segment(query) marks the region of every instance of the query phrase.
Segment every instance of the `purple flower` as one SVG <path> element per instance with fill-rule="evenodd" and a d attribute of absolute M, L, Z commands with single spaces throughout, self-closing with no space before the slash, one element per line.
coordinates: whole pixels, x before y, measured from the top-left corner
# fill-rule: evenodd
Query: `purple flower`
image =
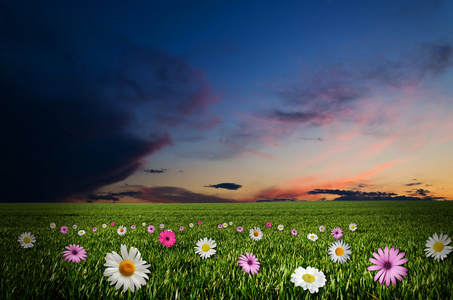
<path fill-rule="evenodd" d="M 95 232 L 97 231 L 97 227 L 93 227 L 92 231 Z"/>
<path fill-rule="evenodd" d="M 131 225 L 131 229 L 136 229 L 136 225 Z"/>
<path fill-rule="evenodd" d="M 66 234 L 68 231 L 68 227 L 66 226 L 61 226 L 60 231 L 62 234 Z"/>
<path fill-rule="evenodd" d="M 198 225 L 202 225 L 202 222 L 200 221 L 199 220 Z"/>
<path fill-rule="evenodd" d="M 81 246 L 77 245 L 73 244 L 75 245 L 69 244 L 71 245 L 64 247 L 68 250 L 62 252 L 63 254 L 64 259 L 71 262 L 80 263 L 82 259 L 83 260 L 86 260 L 87 254 L 86 255 L 86 250 Z"/>
<path fill-rule="evenodd" d="M 220 223 L 217 227 L 220 229 L 224 228 L 223 227 L 222 223 L 221 225 Z"/>
<path fill-rule="evenodd" d="M 111 222 L 111 226 L 114 226 L 115 224 L 115 222 Z"/>
<path fill-rule="evenodd" d="M 240 226 L 238 226 L 236 230 L 238 232 L 243 232 L 244 230 L 244 228 Z"/>
<path fill-rule="evenodd" d="M 368 258 L 374 265 L 368 267 L 367 269 L 370 271 L 374 271 L 379 270 L 374 279 L 375 282 L 378 278 L 381 285 L 385 282 L 386 286 L 390 286 L 390 281 L 394 285 L 396 285 L 396 278 L 400 281 L 403 280 L 402 276 L 407 276 L 407 269 L 401 266 L 400 266 L 408 261 L 407 257 L 403 259 L 405 252 L 399 253 L 399 249 L 391 248 L 389 252 L 388 246 L 386 246 L 383 252 L 381 248 L 378 248 L 378 253 L 373 253 L 374 258 Z"/>
<path fill-rule="evenodd" d="M 246 256 L 242 255 L 238 258 L 238 263 L 247 274 L 251 273 L 253 275 L 257 274 L 260 268 L 260 263 L 255 256 L 251 253 L 250 254 L 246 252 Z"/>
<path fill-rule="evenodd" d="M 291 233 L 293 236 L 297 236 L 298 233 L 296 229 L 292 229 L 291 232 Z"/>
<path fill-rule="evenodd" d="M 153 225 L 149 225 L 148 224 L 147 229 L 146 231 L 151 234 L 155 231 L 155 227 Z"/>
<path fill-rule="evenodd" d="M 334 238 L 337 239 L 341 239 L 339 238 L 343 237 L 343 230 L 341 228 L 337 227 L 333 229 L 332 229 L 331 233 Z"/>
<path fill-rule="evenodd" d="M 272 226 L 271 222 L 268 222 L 267 221 L 266 226 L 270 228 Z"/>
<path fill-rule="evenodd" d="M 184 229 L 184 227 L 182 226 L 178 229 L 181 231 L 185 230 Z"/>

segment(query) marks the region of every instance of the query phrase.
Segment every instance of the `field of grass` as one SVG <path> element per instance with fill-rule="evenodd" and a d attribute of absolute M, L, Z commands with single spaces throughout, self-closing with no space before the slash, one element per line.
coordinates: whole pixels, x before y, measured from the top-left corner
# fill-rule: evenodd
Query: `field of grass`
<path fill-rule="evenodd" d="M 0 204 L 1 277 L 0 298 L 7 299 L 352 299 L 453 299 L 453 252 L 443 261 L 438 262 L 424 254 L 426 240 L 435 233 L 453 235 L 453 202 L 294 202 L 286 203 L 204 204 Z M 103 274 L 106 254 L 113 251 L 120 252 L 120 244 L 136 247 L 150 266 L 149 280 L 146 285 L 133 293 L 115 289 Z M 406 253 L 404 257 L 410 259 L 403 266 L 408 269 L 408 276 L 394 286 L 388 287 L 373 281 L 376 271 L 367 271 L 372 253 L 386 246 L 397 248 Z M 317 268 L 325 274 L 327 283 L 315 294 L 296 286 L 289 279 L 298 266 Z M 333 227 L 341 227 L 344 231 L 343 240 L 351 246 L 351 258 L 346 264 L 337 264 L 331 261 L 327 249 L 334 240 L 330 233 Z M 237 263 L 237 257 L 251 251 L 261 263 L 260 272 L 254 276 L 244 273 Z M 194 251 L 197 241 L 205 236 L 217 242 L 217 254 L 203 261 Z M 80 263 L 66 262 L 61 254 L 69 244 L 79 244 L 87 250 L 88 258 Z M 175 233 L 177 241 L 173 247 L 164 247 L 158 240 L 161 222 Z M 16 239 L 24 232 L 31 232 L 37 238 L 33 248 L 22 249 Z M 250 239 L 247 231 L 255 226 L 260 227 L 264 234 L 263 240 L 256 242 Z M 152 234 L 147 233 L 141 222 L 154 225 L 157 230 Z M 125 225 L 129 231 L 123 237 L 117 234 L 118 225 Z M 315 233 L 320 237 L 315 243 L 307 239 L 308 233 Z M 218 230 L 217 225 L 226 222 L 233 222 L 233 226 Z M 58 231 L 63 224 L 69 227 L 69 232 L 65 236 Z M 348 230 L 349 223 L 356 223 L 359 229 L 354 232 Z M 319 225 L 326 225 L 327 231 L 320 234 Z M 76 233 L 83 228 L 87 233 L 81 237 Z M 236 232 L 237 225 L 245 228 L 243 233 Z M 296 229 L 299 234 L 292 237 L 290 229 Z M 276 230 L 279 224 L 285 225 L 283 231 Z M 272 222 L 272 227 L 266 228 L 265 222 Z M 56 223 L 56 229 L 50 229 L 50 223 Z M 106 229 L 101 228 L 102 223 L 109 224 Z M 77 231 L 71 228 L 74 223 L 78 226 Z M 183 231 L 179 231 L 180 226 L 186 227 Z M 93 227 L 99 228 L 96 232 L 92 232 Z M 196 224 L 190 229 L 188 223 Z M 130 225 L 137 225 L 133 231 Z"/>

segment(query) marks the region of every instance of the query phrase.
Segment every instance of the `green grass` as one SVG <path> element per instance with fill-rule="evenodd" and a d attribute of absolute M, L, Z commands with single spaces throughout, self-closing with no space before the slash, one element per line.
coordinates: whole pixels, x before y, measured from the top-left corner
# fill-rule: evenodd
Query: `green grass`
<path fill-rule="evenodd" d="M 441 263 L 426 257 L 423 250 L 428 237 L 441 232 L 453 236 L 453 202 L 298 202 L 289 203 L 203 204 L 0 204 L 0 223 L 1 299 L 237 299 L 453 299 L 453 252 Z M 133 293 L 114 289 L 103 275 L 106 253 L 114 251 L 119 252 L 121 244 L 137 247 L 150 266 L 150 278 L 145 286 Z M 372 253 L 387 245 L 406 252 L 408 276 L 394 286 L 387 287 L 373 281 L 375 273 L 367 270 Z M 289 279 L 298 266 L 311 266 L 323 271 L 327 279 L 326 285 L 315 294 L 294 285 Z M 334 240 L 329 233 L 334 226 L 345 229 L 343 240 L 350 244 L 353 252 L 350 260 L 345 265 L 331 262 L 326 250 Z M 246 252 L 253 252 L 262 264 L 258 275 L 252 276 L 244 273 L 237 263 L 237 258 Z M 78 264 L 66 262 L 62 257 L 64 247 L 74 243 L 84 246 L 88 254 L 87 260 Z M 196 241 L 204 237 L 213 238 L 217 244 L 217 254 L 203 261 L 194 251 Z M 176 233 L 177 243 L 171 248 L 163 247 L 158 240 L 160 222 Z M 18 236 L 25 231 L 34 234 L 37 240 L 33 248 L 22 249 L 17 241 Z M 259 226 L 265 234 L 261 241 L 255 242 L 248 237 L 248 229 Z M 147 234 L 141 222 L 157 226 L 154 234 Z M 116 231 L 118 225 L 126 225 L 128 229 L 126 236 L 119 236 Z M 70 227 L 74 224 L 88 233 L 81 237 Z M 315 243 L 307 239 L 307 233 L 316 233 L 320 237 Z M 231 221 L 235 224 L 224 229 L 217 229 L 218 224 Z M 67 235 L 60 234 L 59 229 L 63 224 L 70 228 Z M 350 232 L 347 228 L 350 223 L 357 223 L 358 231 Z M 318 228 L 321 224 L 327 227 L 326 233 L 319 233 Z M 294 228 L 300 233 L 295 238 L 289 232 Z M 244 227 L 244 233 L 236 233 L 236 226 Z M 281 232 L 275 227 L 282 223 L 286 228 Z M 49 227 L 51 222 L 57 223 L 56 230 Z M 264 226 L 267 221 L 272 222 L 271 229 Z M 107 229 L 100 228 L 103 223 L 109 224 Z M 187 226 L 191 222 L 195 223 L 194 229 Z M 129 227 L 134 224 L 138 227 L 134 231 Z M 185 227 L 184 232 L 179 232 L 180 225 Z M 117 224 L 113 227 L 109 225 L 111 221 Z M 99 227 L 93 234 L 92 227 Z M 201 220 L 202 226 L 195 224 Z"/>

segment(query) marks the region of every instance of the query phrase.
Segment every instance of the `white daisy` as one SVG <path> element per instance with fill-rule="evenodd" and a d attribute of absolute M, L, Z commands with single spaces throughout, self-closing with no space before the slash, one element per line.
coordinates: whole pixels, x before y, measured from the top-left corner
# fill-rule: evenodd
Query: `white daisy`
<path fill-rule="evenodd" d="M 125 235 L 127 231 L 127 228 L 125 226 L 121 225 L 117 230 L 117 233 L 120 235 Z"/>
<path fill-rule="evenodd" d="M 159 226 L 160 229 L 163 229 L 165 227 L 163 223 L 162 222 Z"/>
<path fill-rule="evenodd" d="M 439 261 L 442 260 L 447 257 L 448 254 L 452 251 L 453 247 L 448 245 L 451 241 L 451 237 L 450 239 L 446 233 L 445 236 L 442 232 L 439 237 L 436 232 L 433 236 L 428 239 L 425 246 L 428 247 L 424 250 L 426 253 L 427 257 L 433 256 L 435 260 Z"/>
<path fill-rule="evenodd" d="M 55 223 L 51 223 L 50 226 L 50 228 L 55 229 L 56 228 L 56 224 Z"/>
<path fill-rule="evenodd" d="M 144 222 L 142 222 L 142 226 L 146 226 L 146 223 Z"/>
<path fill-rule="evenodd" d="M 107 226 L 107 224 L 102 224 L 102 228 L 106 228 Z"/>
<path fill-rule="evenodd" d="M 357 224 L 353 223 L 352 222 L 349 226 L 349 230 L 352 231 L 356 231 L 357 229 Z"/>
<path fill-rule="evenodd" d="M 335 241 L 337 242 L 332 243 L 328 250 L 332 261 L 337 263 L 344 263 L 350 258 L 349 255 L 353 253 L 352 252 L 349 245 L 341 240 Z"/>
<path fill-rule="evenodd" d="M 193 223 L 189 223 L 189 227 L 192 228 L 194 227 L 194 224 Z"/>
<path fill-rule="evenodd" d="M 281 224 L 277 226 L 277 228 L 279 231 L 283 231 L 284 230 L 284 226 Z"/>
<path fill-rule="evenodd" d="M 314 243 L 318 238 L 318 236 L 316 234 L 312 233 L 308 234 L 307 237 L 308 239 L 313 241 Z"/>
<path fill-rule="evenodd" d="M 257 241 L 261 240 L 263 237 L 263 232 L 257 227 L 252 228 L 254 229 L 250 229 L 249 234 L 252 240 Z"/>
<path fill-rule="evenodd" d="M 79 236 L 81 236 L 85 234 L 86 232 L 83 230 L 79 230 L 78 233 Z"/>
<path fill-rule="evenodd" d="M 75 224 L 73 225 L 72 226 L 72 227 L 74 230 L 77 229 L 77 225 Z"/>
<path fill-rule="evenodd" d="M 223 223 L 223 226 L 222 224 L 223 228 L 227 228 L 228 226 L 228 224 L 227 223 Z"/>
<path fill-rule="evenodd" d="M 306 290 L 308 289 L 311 293 L 317 293 L 320 287 L 324 286 L 326 282 L 326 278 L 323 272 L 311 267 L 304 268 L 300 267 L 295 270 L 295 272 L 291 275 L 291 279 L 290 281 L 294 283 L 296 287 L 299 286 Z"/>
<path fill-rule="evenodd" d="M 319 226 L 319 231 L 321 232 L 325 232 L 326 231 L 326 227 L 324 225 L 320 225 L 322 226 Z"/>
<path fill-rule="evenodd" d="M 23 232 L 19 237 L 17 241 L 19 242 L 23 249 L 24 248 L 30 248 L 34 246 L 33 243 L 37 242 L 36 241 L 36 239 L 34 235 L 33 235 L 29 232 Z"/>
<path fill-rule="evenodd" d="M 195 248 L 195 253 L 199 254 L 200 255 L 202 259 L 208 258 L 216 253 L 216 249 L 212 249 L 216 247 L 216 245 L 215 240 L 210 239 L 208 240 L 206 236 L 204 239 L 200 239 L 196 244 L 198 246 L 193 248 Z"/>
<path fill-rule="evenodd" d="M 121 244 L 121 256 L 115 252 L 107 253 L 106 258 L 106 263 L 103 265 L 108 267 L 104 272 L 104 276 L 109 276 L 108 281 L 111 281 L 111 285 L 116 283 L 115 288 L 116 290 L 123 286 L 123 292 L 127 291 L 128 287 L 133 292 L 141 288 L 141 286 L 146 284 L 145 278 L 148 279 L 148 276 L 144 273 L 150 273 L 149 268 L 151 266 L 141 259 L 141 255 L 137 248 L 131 247 L 128 254 L 126 245 Z"/>
<path fill-rule="evenodd" d="M 229 225 L 232 226 L 233 224 L 232 220 L 231 222 L 230 220 Z"/>

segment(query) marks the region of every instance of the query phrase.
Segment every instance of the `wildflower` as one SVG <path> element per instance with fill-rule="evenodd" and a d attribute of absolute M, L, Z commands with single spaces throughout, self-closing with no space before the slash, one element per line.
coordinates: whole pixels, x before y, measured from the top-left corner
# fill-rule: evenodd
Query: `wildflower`
<path fill-rule="evenodd" d="M 247 274 L 251 273 L 253 275 L 257 274 L 260 268 L 260 263 L 257 258 L 252 254 L 254 253 L 247 253 L 246 251 L 246 255 L 241 255 L 238 259 L 238 263 Z"/>
<path fill-rule="evenodd" d="M 92 231 L 95 232 L 97 231 L 97 227 L 93 227 Z"/>
<path fill-rule="evenodd" d="M 383 252 L 381 248 L 378 248 L 378 253 L 373 253 L 374 258 L 368 258 L 374 265 L 368 267 L 367 269 L 370 271 L 379 271 L 374 278 L 375 282 L 378 278 L 381 285 L 385 282 L 386 285 L 389 286 L 391 281 L 393 285 L 396 285 L 396 279 L 401 281 L 403 280 L 402 276 L 407 276 L 407 269 L 401 266 L 403 264 L 409 260 L 406 258 L 401 258 L 406 254 L 403 252 L 399 253 L 399 249 L 390 248 L 390 252 L 387 245 Z"/>
<path fill-rule="evenodd" d="M 238 232 L 243 232 L 244 230 L 244 228 L 240 226 L 238 226 L 236 230 Z"/>
<path fill-rule="evenodd" d="M 189 227 L 192 228 L 194 227 L 194 224 L 193 223 L 189 223 Z"/>
<path fill-rule="evenodd" d="M 283 231 L 284 230 L 284 226 L 281 224 L 277 226 L 277 228 L 279 231 Z"/>
<path fill-rule="evenodd" d="M 349 258 L 349 256 L 352 252 L 349 245 L 340 240 L 331 244 L 331 245 L 328 250 L 329 250 L 329 254 L 333 262 L 337 262 L 342 263 L 346 262 Z"/>
<path fill-rule="evenodd" d="M 199 254 L 200 255 L 202 259 L 208 258 L 216 253 L 216 250 L 214 249 L 216 246 L 215 240 L 209 239 L 206 236 L 204 239 L 200 239 L 196 244 L 198 246 L 193 248 L 195 248 L 195 253 Z"/>
<path fill-rule="evenodd" d="M 33 235 L 29 232 L 24 232 L 18 237 L 18 241 L 20 244 L 22 248 L 29 248 L 33 247 L 36 240 L 35 236 Z"/>
<path fill-rule="evenodd" d="M 82 259 L 83 260 L 86 260 L 87 254 L 86 250 L 81 246 L 73 244 L 69 244 L 71 245 L 64 247 L 68 250 L 62 252 L 63 254 L 63 258 L 67 261 L 76 263 L 80 263 Z"/>
<path fill-rule="evenodd" d="M 298 233 L 296 229 L 292 229 L 291 232 L 291 233 L 293 236 L 297 236 Z"/>
<path fill-rule="evenodd" d="M 319 231 L 321 232 L 325 232 L 326 229 L 324 225 L 320 225 L 322 226 L 319 226 Z"/>
<path fill-rule="evenodd" d="M 79 230 L 78 233 L 79 236 L 82 236 L 86 233 L 85 230 Z"/>
<path fill-rule="evenodd" d="M 73 225 L 72 226 L 72 227 L 74 230 L 77 229 L 77 225 L 75 224 Z"/>
<path fill-rule="evenodd" d="M 175 234 L 170 230 L 165 230 L 161 232 L 159 236 L 159 240 L 164 246 L 169 247 L 173 246 L 175 244 L 176 240 Z"/>
<path fill-rule="evenodd" d="M 315 234 L 311 233 L 307 235 L 307 238 L 312 241 L 315 242 L 318 238 L 319 237 Z"/>
<path fill-rule="evenodd" d="M 296 287 L 299 286 L 305 290 L 309 289 L 310 293 L 317 293 L 319 290 L 319 288 L 324 286 L 326 282 L 326 278 L 323 272 L 315 268 L 310 267 L 304 268 L 299 266 L 291 276 L 291 280 L 295 285 Z"/>
<path fill-rule="evenodd" d="M 228 226 L 228 224 L 227 223 L 223 223 L 223 226 L 222 224 L 223 228 L 227 228 Z"/>
<path fill-rule="evenodd" d="M 165 226 L 162 222 L 159 226 L 160 229 L 163 229 Z"/>
<path fill-rule="evenodd" d="M 337 227 L 333 229 L 332 229 L 331 233 L 334 238 L 336 239 L 340 239 L 343 235 L 343 230 L 341 228 Z"/>
<path fill-rule="evenodd" d="M 267 222 L 266 225 L 269 229 L 272 225 L 271 222 Z"/>
<path fill-rule="evenodd" d="M 252 229 L 250 229 L 249 234 L 252 240 L 257 241 L 261 240 L 263 237 L 263 233 L 260 229 L 260 228 L 255 227 Z"/>
<path fill-rule="evenodd" d="M 102 224 L 102 228 L 104 228 L 104 230 L 107 226 L 107 224 Z"/>
<path fill-rule="evenodd" d="M 198 225 L 202 225 L 202 222 L 200 221 L 199 220 Z"/>
<path fill-rule="evenodd" d="M 352 222 L 349 226 L 349 230 L 352 231 L 356 231 L 357 229 L 357 224 L 353 223 Z"/>
<path fill-rule="evenodd" d="M 127 228 L 125 226 L 121 225 L 117 230 L 117 233 L 120 235 L 125 235 L 127 231 Z"/>
<path fill-rule="evenodd" d="M 62 234 L 66 234 L 68 231 L 68 227 L 66 226 L 61 226 L 60 229 L 60 231 Z"/>
<path fill-rule="evenodd" d="M 448 245 L 451 241 L 451 237 L 450 239 L 446 233 L 445 236 L 442 232 L 439 237 L 436 232 L 435 234 L 426 241 L 426 245 L 424 246 L 428 247 L 424 250 L 426 253 L 427 257 L 433 256 L 434 259 L 438 261 L 442 260 L 447 257 L 448 254 L 452 251 L 453 247 Z"/>
<path fill-rule="evenodd" d="M 131 229 L 134 229 L 132 230 L 136 229 L 136 225 L 131 225 Z"/>
<path fill-rule="evenodd" d="M 55 223 L 51 223 L 50 226 L 50 228 L 55 229 L 56 228 L 56 224 Z"/>
<path fill-rule="evenodd" d="M 185 230 L 184 229 L 184 227 L 182 226 L 178 229 L 181 231 Z"/>

